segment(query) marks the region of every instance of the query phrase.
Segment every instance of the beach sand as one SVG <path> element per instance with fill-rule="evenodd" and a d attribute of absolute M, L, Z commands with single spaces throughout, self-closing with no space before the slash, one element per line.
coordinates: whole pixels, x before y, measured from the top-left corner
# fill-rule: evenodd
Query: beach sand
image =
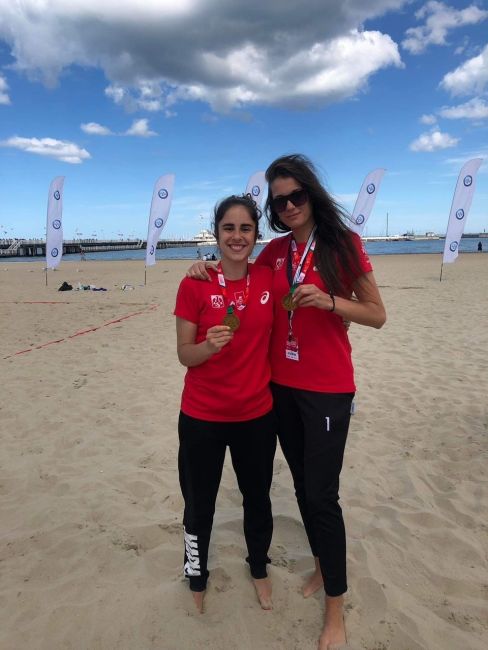
<path fill-rule="evenodd" d="M 5 650 L 196 650 L 314 650 L 322 623 L 323 593 L 303 600 L 299 589 L 312 564 L 286 464 L 278 450 L 272 492 L 275 529 L 271 550 L 274 611 L 260 610 L 246 569 L 240 496 L 228 457 L 219 494 L 210 552 L 211 576 L 204 615 L 197 614 L 182 574 L 182 506 L 177 473 L 177 421 L 184 370 L 177 362 L 173 311 L 176 289 L 189 261 L 162 261 L 148 270 L 145 288 L 143 262 L 87 262 L 62 262 L 60 270 L 49 273 L 47 288 L 41 262 L 0 264 L 2 398 L 0 404 L 2 439 L 0 462 L 1 524 L 0 649 Z M 444 269 L 443 281 L 439 282 L 441 255 L 380 256 L 372 259 L 390 319 L 381 331 L 351 325 L 358 391 L 341 480 L 341 496 L 348 534 L 349 591 L 346 598 L 346 624 L 351 645 L 368 650 L 485 650 L 488 646 L 488 457 L 488 326 L 488 254 L 465 254 Z M 106 287 L 108 292 L 56 291 L 63 281 Z M 134 290 L 119 289 L 129 282 Z"/>

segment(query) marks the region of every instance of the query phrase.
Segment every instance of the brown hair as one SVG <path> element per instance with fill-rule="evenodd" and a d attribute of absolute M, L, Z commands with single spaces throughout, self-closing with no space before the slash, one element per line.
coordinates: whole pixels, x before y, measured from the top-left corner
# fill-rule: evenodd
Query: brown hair
<path fill-rule="evenodd" d="M 272 197 L 271 184 L 277 177 L 294 178 L 307 193 L 314 221 L 317 227 L 316 234 L 316 246 L 314 254 L 315 263 L 328 290 L 337 295 L 347 295 L 346 285 L 350 286 L 362 272 L 358 252 L 354 244 L 352 233 L 344 222 L 347 213 L 329 194 L 322 185 L 312 162 L 306 157 L 300 154 L 293 154 L 280 157 L 272 162 L 266 171 L 266 179 L 268 183 L 268 194 L 265 206 L 266 215 L 271 229 L 276 232 L 289 232 L 290 228 L 283 223 L 272 207 Z"/>

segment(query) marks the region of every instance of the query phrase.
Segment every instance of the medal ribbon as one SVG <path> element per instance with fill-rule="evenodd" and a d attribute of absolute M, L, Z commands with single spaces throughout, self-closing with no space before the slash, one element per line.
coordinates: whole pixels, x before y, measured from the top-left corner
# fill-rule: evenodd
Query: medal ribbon
<path fill-rule="evenodd" d="M 308 238 L 304 251 L 300 260 L 295 239 L 292 236 L 290 244 L 291 250 L 291 255 L 289 249 L 287 263 L 287 276 L 292 292 L 297 285 L 302 283 L 306 276 L 312 260 L 316 242 L 315 235 L 317 226 L 314 226 Z"/>
<path fill-rule="evenodd" d="M 219 264 L 218 269 L 218 281 L 221 288 L 224 299 L 228 306 L 227 311 L 232 314 L 236 305 L 235 301 L 228 300 L 227 288 L 225 278 L 223 274 L 221 266 Z M 242 310 L 246 307 L 248 299 L 249 294 L 250 280 L 250 275 L 248 270 L 246 281 L 246 287 L 244 293 L 244 297 L 241 306 L 237 309 Z"/>
<path fill-rule="evenodd" d="M 315 235 L 317 226 L 314 226 L 309 236 L 303 253 L 300 260 L 295 239 L 291 236 L 290 248 L 288 252 L 287 265 L 287 276 L 290 287 L 290 293 L 292 294 L 296 287 L 303 282 L 309 269 L 312 260 L 316 242 Z M 287 336 L 290 341 L 293 337 L 292 323 L 293 315 L 293 311 L 288 311 L 289 331 Z"/>

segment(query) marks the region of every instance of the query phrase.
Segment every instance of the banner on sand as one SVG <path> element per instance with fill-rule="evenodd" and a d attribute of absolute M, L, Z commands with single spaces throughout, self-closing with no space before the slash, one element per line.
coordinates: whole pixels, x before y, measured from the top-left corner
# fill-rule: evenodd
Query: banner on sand
<path fill-rule="evenodd" d="M 59 264 L 61 260 L 63 252 L 63 240 L 62 217 L 64 176 L 58 176 L 53 179 L 49 187 L 47 211 L 46 234 L 46 267 L 52 269 L 56 268 Z"/>
<path fill-rule="evenodd" d="M 169 214 L 172 199 L 175 176 L 171 173 L 158 178 L 154 186 L 149 219 L 146 252 L 146 267 L 156 264 L 156 251 L 158 240 L 165 225 Z"/>
<path fill-rule="evenodd" d="M 474 193 L 476 174 L 482 162 L 483 158 L 475 158 L 468 161 L 462 168 L 459 174 L 454 194 L 446 233 L 443 257 L 443 263 L 450 263 L 454 262 L 458 255 L 459 246 Z"/>
<path fill-rule="evenodd" d="M 250 195 L 253 200 L 254 200 L 258 207 L 261 207 L 262 201 L 264 195 L 266 183 L 264 171 L 257 171 L 249 178 L 246 189 L 246 194 Z"/>
<path fill-rule="evenodd" d="M 365 225 L 371 213 L 379 188 L 382 179 L 385 172 L 384 168 L 378 168 L 369 173 L 364 180 L 357 198 L 351 219 L 348 227 L 359 235 L 363 232 Z"/>

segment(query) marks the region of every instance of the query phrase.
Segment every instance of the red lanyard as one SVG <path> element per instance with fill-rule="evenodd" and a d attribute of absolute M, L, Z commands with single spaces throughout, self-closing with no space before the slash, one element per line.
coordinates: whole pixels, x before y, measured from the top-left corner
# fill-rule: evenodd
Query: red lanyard
<path fill-rule="evenodd" d="M 299 255 L 296 242 L 292 235 L 291 240 L 291 256 L 288 254 L 288 261 L 287 276 L 292 290 L 304 281 L 312 260 L 316 242 L 315 237 L 316 226 L 315 226 L 309 236 L 302 256 Z"/>
<path fill-rule="evenodd" d="M 222 290 L 222 294 L 226 303 L 231 307 L 237 307 L 238 310 L 242 310 L 246 307 L 248 299 L 249 294 L 250 280 L 250 276 L 249 272 L 247 273 L 246 284 L 243 299 L 237 305 L 235 300 L 230 301 L 228 298 L 227 289 L 224 275 L 223 275 L 221 266 L 219 264 L 218 271 L 218 281 L 220 286 Z"/>

